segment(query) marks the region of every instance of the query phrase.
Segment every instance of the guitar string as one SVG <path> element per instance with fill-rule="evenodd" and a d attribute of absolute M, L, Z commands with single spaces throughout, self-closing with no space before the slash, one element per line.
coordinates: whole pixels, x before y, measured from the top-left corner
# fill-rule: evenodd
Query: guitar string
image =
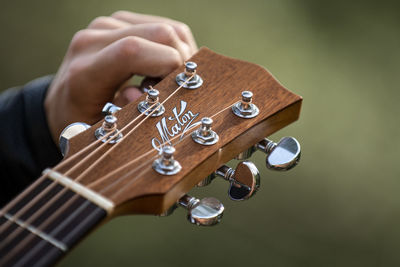
<path fill-rule="evenodd" d="M 115 186 L 123 180 L 127 179 L 131 175 L 141 168 L 146 164 L 151 167 L 151 161 L 155 159 L 156 156 L 152 157 L 149 161 L 145 162 L 141 165 L 133 170 L 130 171 L 123 176 L 119 178 L 99 192 L 103 193 L 111 187 Z M 134 183 L 146 170 L 142 170 L 137 176 L 122 187 L 108 198 L 112 199 L 117 195 L 121 193 Z M 189 137 L 194 130 L 197 130 L 197 128 L 193 128 L 184 138 L 182 138 L 172 146 L 176 146 L 184 140 Z M 236 102 L 226 107 L 210 117 L 210 118 L 214 118 L 215 117 L 224 111 L 232 107 Z M 169 141 L 172 141 L 180 136 L 178 136 L 174 138 Z M 149 151 L 155 151 L 154 147 L 153 149 Z M 164 142 L 162 145 L 166 143 L 168 142 Z M 88 187 L 91 187 L 90 183 Z"/>
<path fill-rule="evenodd" d="M 20 194 L 0 210 L 0 217 L 4 215 L 10 210 L 19 202 L 29 193 L 41 182 L 49 175 L 46 174 L 44 175 L 43 175 L 37 179 Z M 63 166 L 71 161 L 88 150 L 95 145 L 100 142 L 105 138 L 112 134 L 111 132 L 106 135 L 100 139 L 97 140 L 93 142 L 89 145 L 72 156 L 63 161 L 54 168 L 54 170 L 57 170 L 63 167 Z"/>
<path fill-rule="evenodd" d="M 57 218 L 57 216 L 63 212 L 79 195 L 75 195 L 71 198 L 44 222 L 38 228 L 39 230 L 46 227 Z M 148 162 L 143 162 L 143 163 L 123 177 L 117 181 L 121 181 L 131 174 L 142 168 L 144 165 L 148 165 Z M 23 246 L 31 240 L 35 236 L 32 234 L 23 239 L 24 240 L 16 247 Z M 218 115 L 227 109 L 233 106 L 235 104 L 232 104 L 221 110 L 215 114 L 210 117 L 212 118 Z M 193 127 L 192 130 L 187 136 L 181 139 L 173 145 L 175 146 L 177 145 L 189 136 L 192 131 L 196 130 L 198 128 Z M 100 192 L 104 192 L 108 189 L 117 184 L 113 183 Z M 125 187 L 113 194 L 115 195 L 120 193 L 127 188 Z M 127 185 L 133 184 L 137 179 L 136 177 L 135 179 L 131 180 Z M 181 136 L 177 136 L 168 141 L 171 142 L 180 137 Z M 142 170 L 138 176 L 139 177 L 147 170 Z M 159 148 L 169 142 L 167 141 L 161 144 L 160 144 Z M 153 149 L 145 153 L 149 155 L 149 152 L 153 152 L 157 149 Z M 155 159 L 157 155 L 152 158 L 148 161 Z M 137 159 L 130 162 L 138 161 L 140 159 Z M 9 256 L 12 257 L 12 255 Z"/>
<path fill-rule="evenodd" d="M 98 185 L 98 184 L 103 182 L 124 169 L 140 160 L 153 152 L 154 152 L 158 149 L 153 148 L 152 149 L 141 155 L 141 156 L 130 161 L 109 173 L 101 177 L 87 186 L 90 188 L 93 188 Z M 128 176 L 132 173 L 136 172 L 138 170 L 140 166 L 139 166 L 122 177 L 119 178 L 112 183 L 101 191 L 99 192 L 102 193 L 109 189 L 108 188 L 113 186 L 126 176 Z M 193 127 L 187 135 L 174 144 L 172 145 L 175 146 L 181 142 L 185 139 L 190 136 L 191 133 L 198 128 Z M 160 148 L 166 144 L 169 143 L 181 137 L 183 135 L 178 135 L 168 141 L 164 142 L 157 147 Z M 231 108 L 236 102 L 228 106 L 211 116 L 209 117 L 213 118 L 215 117 L 227 109 Z M 154 160 L 157 155 L 156 155 L 149 160 Z M 148 164 L 150 162 L 144 162 Z"/>
<path fill-rule="evenodd" d="M 48 186 L 37 195 L 26 205 L 11 217 L 10 219 L 0 226 L 0 232 L 2 232 L 5 228 L 11 224 L 16 220 L 18 220 L 22 213 L 23 213 L 37 203 L 40 199 L 43 196 L 47 193 L 58 184 L 56 181 L 52 181 Z M 94 154 L 107 144 L 113 139 L 111 138 L 106 140 L 106 141 L 93 151 L 87 155 L 85 157 L 78 165 L 87 160 Z M 81 152 L 91 146 L 100 142 L 109 136 L 113 134 L 113 132 L 108 133 L 100 139 L 93 142 L 89 146 L 84 149 L 79 152 Z M 36 212 L 35 214 L 26 221 L 25 221 L 24 225 L 27 225 L 39 216 Z M 143 115 L 141 113 L 138 117 L 133 120 L 120 130 L 121 132 L 123 131 L 139 118 Z M 64 189 L 60 191 L 53 197 L 56 201 L 65 191 L 66 193 L 66 188 L 62 188 Z M 48 201 L 45 205 L 40 208 L 43 209 L 47 208 L 52 202 Z M 73 168 L 65 173 L 66 176 L 73 171 Z M 49 175 L 43 175 L 40 179 L 45 179 Z M 5 244 L 0 244 L 0 248 L 1 250 Z M 12 237 L 13 233 L 6 238 L 8 239 Z M 59 164 L 55 170 L 61 168 Z M 22 228 L 15 228 L 17 229 L 23 229 Z M 149 109 L 153 108 L 151 106 Z M 6 214 L 7 212 L 3 213 Z"/>
<path fill-rule="evenodd" d="M 131 174 L 136 172 L 146 165 L 152 162 L 157 156 L 157 154 L 148 160 L 142 163 L 138 166 L 106 187 L 98 193 L 104 193 L 109 189 L 113 187 L 123 180 L 124 180 Z M 120 167 L 119 167 L 117 172 L 140 160 L 153 152 L 154 152 L 158 149 L 153 148 L 144 154 L 140 157 L 135 159 Z M 198 128 L 193 127 L 189 133 L 185 137 L 181 139 L 173 145 L 176 146 L 185 139 L 189 137 L 192 132 Z M 179 135 L 163 143 L 158 146 L 159 149 L 166 144 L 175 140 L 181 137 L 181 135 Z M 212 118 L 218 115 L 227 109 L 232 107 L 235 104 L 232 104 L 221 110 L 215 114 L 210 117 Z M 112 174 L 108 174 L 99 178 L 100 181 L 103 181 L 115 174 L 115 169 Z M 57 214 L 55 214 L 48 218 L 49 222 L 46 222 L 47 225 L 51 223 L 52 220 L 56 218 Z M 93 188 L 97 183 L 97 182 L 93 182 L 86 187 Z M 56 213 L 61 213 L 63 208 L 62 206 Z M 135 181 L 131 181 L 128 185 L 132 184 Z M 140 177 L 143 171 L 136 177 Z M 121 192 L 117 191 L 113 196 Z M 127 187 L 125 185 L 124 189 Z"/>
<path fill-rule="evenodd" d="M 65 211 L 72 202 L 78 198 L 78 195 L 75 195 L 62 205 L 59 209 L 43 222 L 41 224 L 37 229 L 41 231 L 55 220 L 61 213 Z M 144 162 L 132 170 L 122 177 L 99 192 L 102 193 L 114 186 L 120 181 L 126 179 L 130 175 L 140 169 L 144 166 L 149 164 L 153 160 L 158 156 L 156 155 L 149 160 Z M 141 159 L 152 152 L 154 152 L 156 149 L 153 148 L 144 154 L 140 157 L 135 159 L 124 165 L 117 169 L 124 168 Z M 18 246 L 23 246 L 31 240 L 35 236 L 31 234 L 31 235 L 26 237 Z M 193 127 L 189 133 L 183 138 L 174 144 L 175 147 L 177 145 L 185 139 L 191 135 L 189 134 L 198 128 Z M 166 144 L 173 141 L 182 135 L 178 135 L 170 140 L 163 143 L 158 146 L 159 149 Z M 233 104 L 226 107 L 210 117 L 212 118 L 218 115 L 227 109 L 233 106 Z M 137 178 L 132 181 L 127 185 L 131 185 Z M 138 175 L 138 177 L 146 171 L 144 170 Z M 86 187 L 93 187 L 93 183 Z M 118 190 L 115 194 L 121 193 Z M 101 179 L 106 176 L 104 176 L 99 178 Z"/>
<path fill-rule="evenodd" d="M 38 211 L 35 212 L 35 215 L 23 223 L 27 225 L 40 215 L 50 204 L 58 199 L 62 195 L 63 191 L 66 192 L 68 188 L 64 188 L 54 196 L 51 200 L 47 202 L 45 206 L 41 207 Z M 195 73 L 189 77 L 172 93 L 160 104 L 160 106 L 164 104 L 185 85 L 189 81 L 194 77 Z M 155 112 L 156 112 L 158 108 L 156 108 L 146 115 L 146 117 L 132 129 L 128 132 L 124 138 L 128 136 L 142 124 L 146 120 Z M 76 168 L 78 164 L 83 164 L 84 160 L 86 160 L 97 151 L 106 144 L 113 140 L 114 136 L 106 141 L 100 147 L 93 151 L 88 155 L 81 161 L 72 168 Z M 100 157 L 100 159 L 96 160 L 93 164 L 88 167 L 92 167 L 99 162 L 114 149 L 117 145 L 123 143 L 122 142 L 117 143 L 110 149 Z M 158 103 L 155 103 L 147 109 L 141 114 L 122 129 L 121 131 L 125 129 L 145 113 L 154 107 Z M 0 228 L 5 228 L 5 224 L 11 224 L 16 217 L 18 220 L 18 215 L 16 214 L 10 218 L 11 219 L 5 222 Z M 79 181 L 84 175 L 80 175 L 77 179 L 74 179 L 74 181 Z M 4 243 L 0 245 L 0 249 L 6 245 L 6 242 L 2 242 Z M 22 231 L 22 226 L 15 231 Z M 65 175 L 66 175 L 72 172 L 70 169 Z M 15 236 L 17 234 L 13 234 L 14 230 L 10 235 Z M 9 235 L 6 239 L 11 239 Z M 40 229 L 41 225 L 36 228 Z M 31 201 L 27 206 L 32 202 Z"/>
<path fill-rule="evenodd" d="M 0 216 L 4 215 L 10 210 L 20 201 L 46 178 L 48 177 L 48 174 L 45 174 L 40 177 L 25 190 L 0 210 Z M 109 132 L 104 136 L 97 140 L 93 142 L 89 145 L 85 147 L 70 157 L 64 160 L 55 167 L 54 170 L 56 171 L 60 169 L 65 165 L 74 160 L 74 159 L 82 154 L 94 146 L 99 143 L 104 139 L 109 137 L 109 136 L 113 134 L 113 132 Z M 135 121 L 143 115 L 144 114 L 141 114 L 119 131 L 123 131 L 128 127 Z M 47 192 L 40 191 L 42 195 Z M 102 146 L 106 144 L 109 142 L 104 142 Z M 0 226 L 0 233 L 2 229 Z M 39 197 L 39 195 L 38 195 L 34 197 Z M 34 202 L 34 199 L 30 200 Z"/>
<path fill-rule="evenodd" d="M 32 216 L 25 220 L 22 227 L 17 228 L 12 232 L 4 239 L 0 245 L 0 251 L 7 243 L 7 241 L 10 241 L 25 228 L 22 228 L 31 224 L 30 223 L 36 219 L 41 215 L 43 211 L 52 205 L 56 200 L 60 198 L 62 194 L 66 192 L 68 188 L 64 187 L 63 189 L 58 192 L 52 198 L 53 201 L 47 201 L 45 205 L 39 208 L 39 210 L 35 212 Z M 37 195 L 26 205 L 15 214 L 7 221 L 0 227 L 0 232 L 5 228 L 17 220 L 20 215 L 28 209 L 34 205 L 36 200 L 39 201 L 42 196 L 50 191 L 54 186 L 58 184 L 56 181 L 52 181 L 46 188 Z M 100 146 L 84 157 L 83 161 L 89 159 L 93 155 L 100 149 L 110 142 L 113 138 L 108 139 Z M 103 140 L 114 133 L 112 131 L 97 141 L 93 142 L 90 146 Z M 128 127 L 135 121 L 139 118 L 141 114 L 131 122 L 119 131 L 122 132 Z M 67 175 L 73 171 L 72 168 L 64 174 Z M 40 178 L 47 178 L 48 175 L 44 175 Z M 151 106 L 149 109 L 153 108 Z"/>

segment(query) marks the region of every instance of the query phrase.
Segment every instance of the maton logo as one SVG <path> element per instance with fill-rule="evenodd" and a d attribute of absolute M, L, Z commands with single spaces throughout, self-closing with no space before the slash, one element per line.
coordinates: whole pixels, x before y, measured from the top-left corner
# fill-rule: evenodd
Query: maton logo
<path fill-rule="evenodd" d="M 201 122 L 192 123 L 198 117 L 199 113 L 193 114 L 193 112 L 189 110 L 186 111 L 187 103 L 181 99 L 180 104 L 180 109 L 178 113 L 177 107 L 172 108 L 173 116 L 167 118 L 163 117 L 156 125 L 159 135 L 158 139 L 157 137 L 152 138 L 152 145 L 155 149 L 160 150 L 159 148 L 162 144 L 167 143 L 171 145 L 170 139 L 180 134 L 181 134 L 180 140 L 182 139 L 185 133 L 192 128 L 198 126 Z M 172 126 L 168 127 L 171 123 L 175 123 Z"/>

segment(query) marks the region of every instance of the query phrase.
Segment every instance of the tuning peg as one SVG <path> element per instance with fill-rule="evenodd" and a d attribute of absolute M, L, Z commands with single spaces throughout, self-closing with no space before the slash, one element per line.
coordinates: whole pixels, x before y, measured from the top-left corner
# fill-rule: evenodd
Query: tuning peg
<path fill-rule="evenodd" d="M 242 97 L 241 101 L 239 101 L 232 106 L 232 110 L 235 115 L 242 118 L 248 119 L 256 117 L 259 113 L 259 110 L 257 106 L 253 103 L 252 104 L 253 93 L 249 91 L 243 91 L 242 93 Z"/>
<path fill-rule="evenodd" d="M 77 122 L 71 124 L 64 128 L 64 129 L 60 135 L 59 140 L 59 147 L 62 155 L 64 156 L 68 153 L 69 147 L 69 141 L 71 138 L 84 131 L 91 127 L 91 126 L 85 123 L 81 122 Z"/>
<path fill-rule="evenodd" d="M 189 61 L 185 63 L 185 68 L 184 72 L 181 73 L 176 76 L 176 81 L 178 85 L 188 89 L 196 89 L 200 87 L 203 83 L 203 81 L 201 77 L 196 73 L 197 68 L 197 64 L 194 62 Z M 193 76 L 188 82 L 187 79 L 192 76 L 193 74 Z"/>
<path fill-rule="evenodd" d="M 150 86 L 150 88 L 147 92 L 146 99 L 138 104 L 138 110 L 142 113 L 149 116 L 154 117 L 160 116 L 165 112 L 165 108 L 164 107 L 159 101 L 159 91 Z"/>
<path fill-rule="evenodd" d="M 235 158 L 239 160 L 249 159 L 251 156 L 257 149 L 262 151 L 267 154 L 266 164 L 269 169 L 278 170 L 288 170 L 296 166 L 300 159 L 301 153 L 301 148 L 299 142 L 295 138 L 291 137 L 283 137 L 278 143 L 274 143 L 274 142 L 266 138 L 260 142 L 246 150 L 237 155 Z"/>
<path fill-rule="evenodd" d="M 266 164 L 269 169 L 278 170 L 288 170 L 296 166 L 300 160 L 301 152 L 301 148 L 299 142 L 295 138 L 291 137 L 283 137 L 278 143 L 274 143 L 274 142 L 266 138 L 257 144 L 256 147 L 267 154 Z"/>
<path fill-rule="evenodd" d="M 120 132 L 117 128 L 117 121 L 118 121 L 117 117 L 116 117 L 112 115 L 106 115 L 103 122 L 102 126 L 95 130 L 95 136 L 99 141 L 101 138 L 102 142 L 107 142 L 111 144 L 117 143 L 122 140 L 123 136 L 122 132 Z"/>
<path fill-rule="evenodd" d="M 178 205 L 186 209 L 187 209 L 188 213 L 187 217 L 190 222 L 197 225 L 202 226 L 211 226 L 219 223 L 222 218 L 224 210 L 224 206 L 218 199 L 211 197 L 207 197 L 200 200 L 194 197 L 186 195 L 178 200 Z"/>
<path fill-rule="evenodd" d="M 226 180 L 230 183 L 228 194 L 231 199 L 236 201 L 245 200 L 251 197 L 255 194 L 258 189 L 260 185 L 260 177 L 259 172 L 256 166 L 252 162 L 248 161 L 243 161 L 236 166 L 235 170 L 225 165 L 224 165 L 219 168 L 212 174 L 197 185 L 200 186 L 204 186 L 209 184 L 216 176 L 221 177 Z"/>
<path fill-rule="evenodd" d="M 161 152 L 161 156 L 155 160 L 153 162 L 152 166 L 154 170 L 160 174 L 165 175 L 174 175 L 181 171 L 182 167 L 178 161 L 174 159 L 173 155 L 175 152 L 175 148 L 172 146 L 164 146 Z"/>
<path fill-rule="evenodd" d="M 108 102 L 104 105 L 104 106 L 102 110 L 102 114 L 105 116 L 109 115 L 113 115 L 113 114 L 121 109 L 121 107 L 115 105 L 115 104 Z"/>

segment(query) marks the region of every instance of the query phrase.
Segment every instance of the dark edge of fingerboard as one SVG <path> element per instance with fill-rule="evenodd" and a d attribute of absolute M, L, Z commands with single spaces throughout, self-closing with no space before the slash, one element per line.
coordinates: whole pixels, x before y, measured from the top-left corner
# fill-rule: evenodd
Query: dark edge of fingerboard
<path fill-rule="evenodd" d="M 51 205 L 29 225 L 37 227 L 43 223 L 65 203 L 74 196 L 76 198 L 54 221 L 42 229 L 43 232 L 65 245 L 69 250 L 75 245 L 88 233 L 100 223 L 107 216 L 107 212 L 93 203 L 81 196 L 76 197 L 76 193 L 68 189 Z M 0 252 L 0 261 L 12 252 L 16 254 L 6 262 L 1 264 L 1 266 L 51 266 L 56 262 L 66 253 L 46 240 L 45 240 L 25 229 L 21 229 L 20 233 L 8 244 Z M 62 185 L 57 184 L 42 197 L 37 203 L 19 218 L 24 221 L 28 219 L 32 215 L 59 192 L 63 189 Z M 30 202 L 36 195 L 50 185 L 51 180 L 47 179 L 40 183 L 25 197 L 10 209 L 9 214 L 13 215 L 24 206 Z M 17 224 L 13 222 L 0 235 L 0 244 L 13 231 L 21 227 Z M 12 251 L 27 238 L 31 239 L 26 245 L 15 251 Z M 5 217 L 0 217 L 0 225 L 8 221 Z"/>

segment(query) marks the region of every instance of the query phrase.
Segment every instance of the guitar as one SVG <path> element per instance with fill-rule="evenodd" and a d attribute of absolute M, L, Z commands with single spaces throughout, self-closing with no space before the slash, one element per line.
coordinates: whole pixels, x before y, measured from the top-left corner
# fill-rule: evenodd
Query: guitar
<path fill-rule="evenodd" d="M 61 149 L 65 156 L 63 161 L 53 168 L 44 170 L 43 175 L 0 211 L 0 266 L 47 266 L 55 263 L 92 230 L 116 216 L 127 214 L 143 214 L 166 215 L 178 206 L 188 209 L 188 221 L 200 225 L 214 225 L 220 221 L 224 210 L 223 206 L 216 198 L 197 199 L 186 194 L 192 187 L 208 185 L 218 175 L 229 182 L 229 197 L 234 200 L 243 200 L 249 198 L 257 191 L 259 184 L 259 175 L 255 165 L 248 161 L 242 161 L 235 170 L 222 164 L 233 158 L 246 159 L 258 148 L 267 154 L 267 167 L 278 170 L 287 170 L 296 165 L 300 157 L 300 146 L 294 138 L 286 137 L 277 144 L 264 138 L 298 119 L 301 107 L 302 98 L 286 89 L 265 69 L 257 65 L 219 55 L 206 48 L 202 48 L 185 65 L 170 74 L 140 98 L 121 109 L 111 104 L 104 106 L 105 119 L 92 126 L 81 123 L 72 124 L 63 131 L 60 140 Z"/>

